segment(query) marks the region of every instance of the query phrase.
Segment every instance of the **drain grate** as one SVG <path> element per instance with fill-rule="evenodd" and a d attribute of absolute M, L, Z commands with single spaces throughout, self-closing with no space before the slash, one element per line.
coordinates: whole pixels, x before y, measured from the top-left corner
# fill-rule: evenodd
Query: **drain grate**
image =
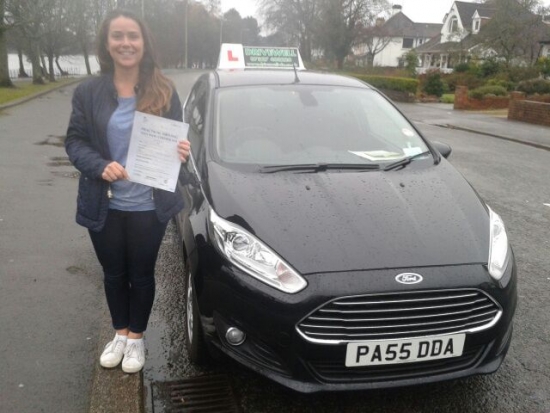
<path fill-rule="evenodd" d="M 240 413 L 235 397 L 226 375 L 205 375 L 192 378 L 169 382 L 157 382 L 152 384 L 152 387 L 155 413 L 163 412 L 168 413 Z"/>

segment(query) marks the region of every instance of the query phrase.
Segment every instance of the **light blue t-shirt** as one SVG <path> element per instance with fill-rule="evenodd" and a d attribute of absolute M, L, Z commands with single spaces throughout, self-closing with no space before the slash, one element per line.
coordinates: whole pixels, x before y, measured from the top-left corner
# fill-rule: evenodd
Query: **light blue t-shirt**
<path fill-rule="evenodd" d="M 107 128 L 107 138 L 112 160 L 117 162 L 123 166 L 127 165 L 126 164 L 136 106 L 136 97 L 123 98 L 118 96 L 118 107 L 110 118 Z M 153 196 L 153 192 L 151 187 L 125 180 L 117 180 L 111 184 L 112 197 L 108 208 L 125 211 L 147 211 L 154 210 L 155 206 Z"/>

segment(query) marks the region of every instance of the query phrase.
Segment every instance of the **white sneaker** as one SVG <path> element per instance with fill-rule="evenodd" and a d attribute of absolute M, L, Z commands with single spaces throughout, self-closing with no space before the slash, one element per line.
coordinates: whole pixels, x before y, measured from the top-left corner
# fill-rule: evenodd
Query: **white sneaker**
<path fill-rule="evenodd" d="M 124 358 L 122 362 L 122 370 L 126 373 L 135 373 L 139 372 L 143 368 L 145 361 L 145 349 L 144 345 L 143 340 L 139 340 L 127 345 L 124 354 Z"/>
<path fill-rule="evenodd" d="M 114 340 L 113 340 L 106 345 L 104 350 L 100 357 L 100 363 L 102 367 L 107 368 L 113 368 L 119 365 L 123 358 L 126 345 L 126 340 L 122 339 L 117 335 Z"/>

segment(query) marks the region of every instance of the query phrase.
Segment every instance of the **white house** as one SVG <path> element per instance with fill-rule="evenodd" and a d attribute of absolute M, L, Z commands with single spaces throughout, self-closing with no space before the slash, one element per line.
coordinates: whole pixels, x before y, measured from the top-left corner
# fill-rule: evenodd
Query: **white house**
<path fill-rule="evenodd" d="M 496 13 L 499 3 L 495 1 L 488 1 L 484 3 L 474 3 L 462 1 L 455 1 L 450 10 L 445 16 L 440 34 L 417 48 L 416 50 L 420 57 L 421 65 L 420 73 L 433 69 L 438 69 L 443 72 L 451 72 L 456 64 L 474 55 L 481 59 L 496 55 L 495 51 L 483 45 L 478 34 Z M 539 16 L 528 11 L 518 14 L 517 19 L 528 27 L 532 34 L 546 40 L 538 41 L 531 37 L 529 41 L 534 42 L 530 47 L 541 56 L 550 56 L 550 18 L 546 16 Z M 525 55 L 519 58 L 516 62 L 526 64 Z M 536 43 L 540 43 L 540 52 L 537 48 Z"/>
<path fill-rule="evenodd" d="M 394 5 L 392 9 L 392 16 L 385 22 L 379 21 L 380 32 L 385 37 L 376 37 L 372 40 L 374 45 L 382 45 L 383 49 L 374 56 L 373 66 L 395 67 L 399 66 L 400 58 L 411 49 L 416 48 L 428 41 L 433 37 L 439 34 L 442 26 L 441 24 L 427 23 L 415 23 L 402 12 L 402 7 L 398 5 Z M 366 44 L 360 44 L 353 49 L 354 54 L 359 61 L 366 60 L 369 49 Z"/>
<path fill-rule="evenodd" d="M 438 69 L 444 72 L 451 72 L 454 66 L 466 57 L 476 46 L 475 36 L 490 19 L 494 14 L 496 10 L 494 6 L 485 4 L 475 3 L 460 1 L 455 1 L 451 7 L 450 11 L 445 15 L 440 33 L 429 41 L 416 49 L 421 61 L 421 68 L 420 72 L 432 69 Z"/>

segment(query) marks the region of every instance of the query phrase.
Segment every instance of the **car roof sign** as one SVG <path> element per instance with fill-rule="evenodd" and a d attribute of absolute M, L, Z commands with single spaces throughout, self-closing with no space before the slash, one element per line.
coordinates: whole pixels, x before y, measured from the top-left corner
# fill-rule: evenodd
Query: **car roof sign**
<path fill-rule="evenodd" d="M 267 47 L 245 46 L 241 44 L 227 44 L 222 44 L 218 64 L 218 69 L 226 70 L 241 69 L 290 69 L 305 70 L 303 62 L 298 49 L 294 47 Z"/>

